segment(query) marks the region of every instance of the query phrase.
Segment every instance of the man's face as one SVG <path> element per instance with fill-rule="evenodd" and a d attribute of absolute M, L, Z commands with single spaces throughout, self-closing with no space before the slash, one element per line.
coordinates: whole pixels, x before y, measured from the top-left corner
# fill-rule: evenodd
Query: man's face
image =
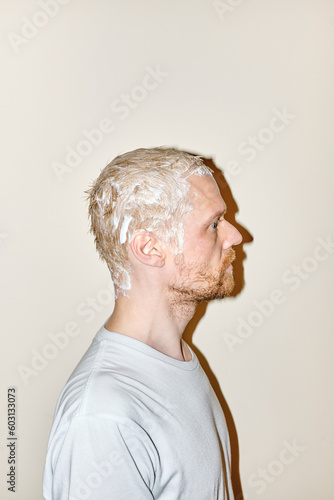
<path fill-rule="evenodd" d="M 188 179 L 190 186 L 189 192 L 194 209 L 183 216 L 184 238 L 184 245 L 182 254 L 176 255 L 174 259 L 175 273 L 169 288 L 174 300 L 192 303 L 198 303 L 224 297 L 230 294 L 234 286 L 233 270 L 231 263 L 235 258 L 233 246 L 241 243 L 242 237 L 238 230 L 223 218 L 226 211 L 226 205 L 220 194 L 217 184 L 211 176 L 197 176 L 193 174 Z"/>

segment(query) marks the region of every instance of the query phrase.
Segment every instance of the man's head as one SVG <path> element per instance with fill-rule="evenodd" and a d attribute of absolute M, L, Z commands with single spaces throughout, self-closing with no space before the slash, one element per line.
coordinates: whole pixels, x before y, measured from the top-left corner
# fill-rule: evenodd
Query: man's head
<path fill-rule="evenodd" d="M 183 226 L 183 215 L 193 210 L 193 203 L 189 194 L 190 185 L 187 179 L 192 175 L 199 176 L 211 176 L 211 170 L 205 166 L 201 158 L 172 149 L 163 148 L 139 149 L 118 156 L 104 168 L 91 188 L 87 193 L 89 201 L 89 213 L 91 220 L 91 231 L 95 237 L 95 244 L 101 258 L 106 261 L 113 281 L 121 292 L 130 289 L 130 266 L 128 256 L 128 245 L 135 233 L 140 230 L 155 234 L 166 245 L 175 247 L 175 254 L 182 252 L 184 235 Z"/>

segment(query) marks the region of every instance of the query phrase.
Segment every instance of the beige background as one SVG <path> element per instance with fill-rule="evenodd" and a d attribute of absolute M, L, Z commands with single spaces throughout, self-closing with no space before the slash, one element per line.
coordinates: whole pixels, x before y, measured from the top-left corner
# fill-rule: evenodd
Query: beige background
<path fill-rule="evenodd" d="M 0 497 L 5 499 L 40 500 L 43 464 L 54 408 L 61 388 L 98 329 L 111 313 L 113 304 L 107 267 L 98 259 L 88 228 L 84 191 L 107 162 L 117 154 L 138 147 L 168 145 L 203 155 L 229 174 L 229 186 L 237 207 L 236 220 L 254 240 L 243 247 L 246 258 L 239 252 L 238 278 L 243 267 L 245 285 L 235 297 L 209 305 L 191 340 L 202 353 L 217 378 L 232 415 L 239 441 L 241 482 L 246 499 L 307 500 L 334 497 L 333 462 L 333 248 L 327 241 L 333 241 L 333 69 L 330 64 L 334 39 L 334 8 L 331 0 L 201 0 L 90 0 L 50 1 L 17 0 L 2 3 L 0 48 L 2 59 L 1 94 L 2 98 L 1 197 L 0 241 L 2 298 L 1 331 L 1 465 Z M 17 494 L 7 493 L 6 394 L 9 386 L 18 388 Z M 89 145 L 84 133 L 100 126 L 105 131 L 94 135 L 95 145 Z M 71 160 L 78 166 L 66 165 L 67 147 L 82 152 Z M 56 347 L 54 338 L 62 339 L 62 347 Z M 257 136 L 256 147 L 249 144 Z"/>

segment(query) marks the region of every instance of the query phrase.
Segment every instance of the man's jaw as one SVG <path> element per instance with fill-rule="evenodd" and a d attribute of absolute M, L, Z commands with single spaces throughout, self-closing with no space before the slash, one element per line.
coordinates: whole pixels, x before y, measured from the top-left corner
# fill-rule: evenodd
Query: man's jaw
<path fill-rule="evenodd" d="M 183 263 L 179 265 L 179 275 L 175 282 L 169 286 L 168 290 L 170 307 L 171 311 L 175 313 L 177 312 L 177 316 L 183 315 L 192 316 L 197 305 L 203 302 L 208 302 L 217 299 L 222 299 L 230 295 L 234 287 L 233 267 L 231 267 L 231 263 L 235 260 L 235 253 L 233 249 L 225 258 L 219 271 L 214 272 L 208 268 L 204 269 L 196 264 L 185 266 Z"/>

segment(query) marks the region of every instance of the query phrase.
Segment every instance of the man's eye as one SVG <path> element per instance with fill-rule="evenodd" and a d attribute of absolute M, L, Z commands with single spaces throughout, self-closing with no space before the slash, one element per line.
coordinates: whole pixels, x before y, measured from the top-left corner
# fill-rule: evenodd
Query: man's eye
<path fill-rule="evenodd" d="M 213 229 L 217 229 L 219 221 L 218 219 L 216 222 L 215 220 L 215 222 L 211 224 L 211 226 Z"/>

